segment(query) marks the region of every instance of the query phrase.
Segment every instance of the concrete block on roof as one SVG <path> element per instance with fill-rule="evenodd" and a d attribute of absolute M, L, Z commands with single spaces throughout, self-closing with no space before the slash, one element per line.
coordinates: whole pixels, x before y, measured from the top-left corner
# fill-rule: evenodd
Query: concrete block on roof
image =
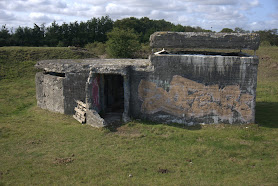
<path fill-rule="evenodd" d="M 201 32 L 156 32 L 150 36 L 150 46 L 153 48 L 204 48 L 227 49 L 245 49 L 258 50 L 260 42 L 259 34 L 253 33 L 223 33 Z"/>

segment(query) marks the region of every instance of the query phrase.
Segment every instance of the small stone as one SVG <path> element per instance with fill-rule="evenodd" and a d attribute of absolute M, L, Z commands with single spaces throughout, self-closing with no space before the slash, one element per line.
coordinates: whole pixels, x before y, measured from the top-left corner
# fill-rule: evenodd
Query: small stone
<path fill-rule="evenodd" d="M 129 177 L 133 177 L 133 175 L 131 174 L 129 174 Z"/>

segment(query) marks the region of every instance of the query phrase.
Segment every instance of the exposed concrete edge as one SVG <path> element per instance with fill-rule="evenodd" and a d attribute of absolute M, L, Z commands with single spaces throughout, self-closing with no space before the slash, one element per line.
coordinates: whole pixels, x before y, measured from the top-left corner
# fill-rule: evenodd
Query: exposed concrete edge
<path fill-rule="evenodd" d="M 187 58 L 185 57 L 191 58 L 195 58 L 204 59 L 208 62 L 209 61 L 217 61 L 220 59 L 218 58 L 231 59 L 238 58 L 238 60 L 233 63 L 239 63 L 250 64 L 254 65 L 258 65 L 259 64 L 259 60 L 258 56 L 215 56 L 197 55 L 190 55 L 186 54 L 184 55 L 180 55 L 162 54 L 152 54 L 154 55 L 150 55 L 151 60 L 153 66 L 153 63 L 160 59 L 160 61 L 163 61 L 162 58 L 167 58 L 170 56 L 174 58 Z M 208 60 L 210 59 L 215 59 L 213 60 Z M 199 64 L 194 64 L 197 65 Z M 225 61 L 227 61 L 226 59 Z"/>
<path fill-rule="evenodd" d="M 203 48 L 226 49 L 249 49 L 256 50 L 259 48 L 260 42 L 259 34 L 253 33 L 224 33 L 202 32 L 156 32 L 150 36 L 150 46 L 153 48 Z"/>
<path fill-rule="evenodd" d="M 100 70 L 105 71 L 105 69 L 109 70 L 110 69 L 116 71 L 118 71 L 125 68 L 130 66 L 134 68 L 143 68 L 147 67 L 151 64 L 150 63 L 149 59 L 59 59 L 55 60 L 46 60 L 38 61 L 35 66 L 36 68 L 44 70 L 49 72 L 66 73 L 72 72 L 75 73 L 84 72 L 88 72 L 92 69 Z"/>

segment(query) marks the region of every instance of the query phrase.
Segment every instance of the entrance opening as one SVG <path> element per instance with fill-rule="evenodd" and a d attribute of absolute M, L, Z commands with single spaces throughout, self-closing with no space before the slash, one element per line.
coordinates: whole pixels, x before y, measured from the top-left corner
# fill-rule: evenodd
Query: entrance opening
<path fill-rule="evenodd" d="M 104 75 L 104 106 L 104 110 L 103 117 L 105 121 L 106 122 L 110 124 L 115 124 L 115 122 L 121 122 L 122 118 L 122 115 L 124 111 L 124 97 L 123 76 L 119 75 L 111 74 L 107 74 L 109 75 Z"/>

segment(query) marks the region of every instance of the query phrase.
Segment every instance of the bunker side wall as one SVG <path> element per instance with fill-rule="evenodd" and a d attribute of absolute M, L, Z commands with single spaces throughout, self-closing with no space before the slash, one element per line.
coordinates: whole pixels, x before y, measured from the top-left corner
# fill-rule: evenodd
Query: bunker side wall
<path fill-rule="evenodd" d="M 189 125 L 200 123 L 254 123 L 255 113 L 255 104 L 257 80 L 258 57 L 220 56 L 186 55 L 162 55 L 151 57 L 151 61 L 154 67 L 154 72 L 146 72 L 140 71 L 132 73 L 131 80 L 131 115 L 135 118 L 141 118 L 157 122 L 176 123 L 180 123 Z"/>
<path fill-rule="evenodd" d="M 85 102 L 86 98 L 86 84 L 89 74 L 88 72 L 80 72 L 78 73 L 66 73 L 66 77 L 64 80 L 63 88 L 64 106 L 65 114 L 74 114 L 74 108 L 76 107 L 76 103 L 75 100 L 79 100 L 83 102 Z"/>
<path fill-rule="evenodd" d="M 64 114 L 65 113 L 64 104 L 64 94 L 63 89 L 64 77 L 59 77 L 47 74 L 43 74 L 43 72 L 40 72 L 36 73 L 36 91 L 37 105 L 43 109 L 46 109 L 51 111 L 60 113 Z"/>
<path fill-rule="evenodd" d="M 74 109 L 76 106 L 75 100 L 80 100 L 85 102 L 86 94 L 85 87 L 88 76 L 88 72 L 72 73 L 66 73 L 64 77 L 54 76 L 56 75 L 45 74 L 42 72 L 38 72 L 36 75 L 36 89 L 37 105 L 42 108 L 55 112 L 66 114 L 74 114 Z"/>

